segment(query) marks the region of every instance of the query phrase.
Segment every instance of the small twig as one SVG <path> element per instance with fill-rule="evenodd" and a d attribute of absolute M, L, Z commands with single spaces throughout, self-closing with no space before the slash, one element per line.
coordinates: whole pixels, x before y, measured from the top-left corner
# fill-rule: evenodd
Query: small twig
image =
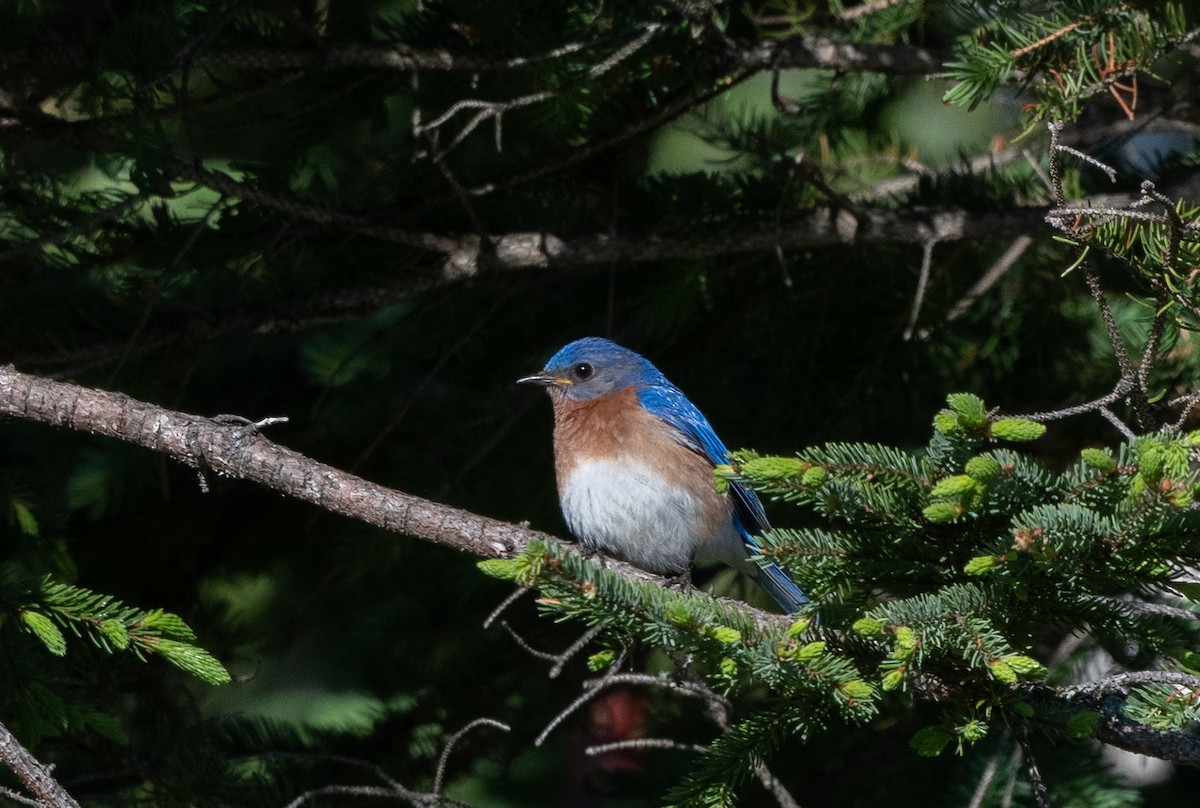
<path fill-rule="evenodd" d="M 584 749 L 584 754 L 591 756 L 601 755 L 609 752 L 630 749 L 664 749 L 702 753 L 707 751 L 707 747 L 697 744 L 685 744 L 670 739 L 660 738 L 636 738 L 589 746 Z"/>
<path fill-rule="evenodd" d="M 480 726 L 490 726 L 506 732 L 512 731 L 510 726 L 494 719 L 483 717 L 473 720 L 449 738 L 440 756 L 436 771 L 432 792 L 435 797 L 441 797 L 445 771 L 450 754 L 460 739 L 472 730 Z"/>
<path fill-rule="evenodd" d="M 1172 424 L 1172 428 L 1176 430 L 1181 430 L 1184 424 L 1193 412 L 1200 404 L 1200 393 L 1194 393 L 1178 398 L 1170 402 L 1171 407 L 1180 404 L 1184 405 L 1177 420 Z"/>
<path fill-rule="evenodd" d="M 378 786 L 348 785 L 329 785 L 303 792 L 287 804 L 284 808 L 298 808 L 308 802 L 319 797 L 333 795 L 358 797 L 399 798 L 407 800 L 412 806 L 422 806 L 430 804 L 414 792 L 400 793 L 390 789 Z"/>
<path fill-rule="evenodd" d="M 1135 201 L 1123 208 L 1088 206 L 1068 206 L 1054 209 L 1047 213 L 1047 219 L 1068 234 L 1085 234 L 1117 218 L 1152 223 L 1162 224 L 1168 221 L 1164 215 L 1148 211 L 1142 211 L 1134 209 L 1145 204 L 1141 201 Z M 1087 216 L 1093 221 L 1075 225 L 1074 219 Z"/>
<path fill-rule="evenodd" d="M 556 91 L 544 90 L 503 101 L 489 101 L 477 99 L 464 99 L 455 103 L 439 116 L 413 129 L 414 136 L 430 135 L 434 133 L 461 111 L 471 109 L 479 110 L 456 134 L 445 147 L 435 153 L 442 158 L 464 141 L 480 124 L 489 119 L 494 120 L 495 150 L 502 152 L 502 118 L 505 113 L 535 104 L 554 97 Z M 661 24 L 654 23 L 646 26 L 640 34 L 602 61 L 592 66 L 588 71 L 588 78 L 600 77 L 625 60 L 647 43 L 661 30 Z M 457 196 L 464 196 L 464 189 L 456 184 L 455 191 Z"/>
<path fill-rule="evenodd" d="M 1017 735 L 1017 741 L 1026 764 L 1027 772 L 1038 808 L 1051 808 L 1051 804 L 1048 791 L 1030 747 L 1026 733 L 1023 728 Z"/>
<path fill-rule="evenodd" d="M 521 649 L 538 660 L 557 662 L 560 655 L 544 651 L 535 648 L 526 640 L 505 620 L 501 620 L 499 624 Z"/>
<path fill-rule="evenodd" d="M 548 675 L 551 680 L 558 677 L 567 663 L 603 631 L 604 626 L 597 625 L 588 629 L 573 643 L 559 655 L 556 663 L 550 670 Z"/>
<path fill-rule="evenodd" d="M 662 687 L 703 700 L 708 703 L 712 700 L 721 705 L 726 716 L 729 708 L 728 702 L 722 699 L 705 686 L 698 687 L 692 683 L 669 678 L 665 675 L 655 675 L 636 673 L 619 673 L 615 663 L 604 676 L 584 683 L 584 692 L 570 703 L 553 718 L 534 741 L 534 746 L 540 746 L 554 729 L 561 725 L 568 717 L 608 687 L 623 684 L 651 687 Z M 721 729 L 729 729 L 727 721 Z"/>
<path fill-rule="evenodd" d="M 1107 407 L 1100 407 L 1098 412 L 1116 428 L 1127 441 L 1132 441 L 1137 438 L 1137 434 Z"/>
<path fill-rule="evenodd" d="M 518 587 L 495 608 L 485 619 L 482 624 L 483 629 L 490 628 L 500 615 L 519 599 L 532 590 L 527 587 Z"/>
<path fill-rule="evenodd" d="M 791 794 L 773 774 L 763 762 L 759 761 L 754 767 L 756 775 L 763 786 L 775 799 L 781 808 L 801 808 L 799 804 Z"/>
<path fill-rule="evenodd" d="M 931 239 L 924 242 L 922 246 L 922 261 L 917 286 L 912 303 L 909 319 L 902 338 L 906 341 L 911 340 L 923 303 L 929 281 L 933 251 L 936 241 Z"/>
<path fill-rule="evenodd" d="M 969 802 L 966 808 L 981 808 L 990 786 L 999 768 L 999 755 L 995 754 L 990 757 L 980 778 Z"/>
<path fill-rule="evenodd" d="M 25 796 L 9 788 L 0 786 L 0 796 L 12 801 L 37 808 L 44 808 L 44 803 L 35 799 Z"/>
<path fill-rule="evenodd" d="M 1063 207 L 1065 203 L 1065 195 L 1059 163 L 1058 154 L 1062 134 L 1065 126 L 1062 121 L 1052 121 L 1047 123 L 1050 139 L 1050 147 L 1048 153 L 1050 184 L 1056 207 Z"/>
<path fill-rule="evenodd" d="M 1046 411 L 1024 414 L 1019 417 L 1029 420 L 1041 422 L 1053 421 L 1090 412 L 1098 412 L 1103 410 L 1105 406 L 1123 398 L 1133 389 L 1133 382 L 1126 378 L 1121 378 L 1111 392 L 1097 399 L 1074 406 L 1052 411 Z"/>
<path fill-rule="evenodd" d="M 543 744 L 547 737 L 572 714 L 599 694 L 603 688 L 608 686 L 614 677 L 610 673 L 601 678 L 598 683 L 591 686 L 585 682 L 585 691 L 577 697 L 555 715 L 538 736 L 534 739 L 534 746 L 539 747 Z"/>
<path fill-rule="evenodd" d="M 1075 148 L 1057 142 L 1052 148 L 1056 151 L 1068 154 L 1083 162 L 1096 168 L 1104 173 L 1108 177 L 1110 181 L 1116 183 L 1118 176 L 1116 169 L 1089 155 Z"/>
<path fill-rule="evenodd" d="M 260 431 L 265 427 L 289 422 L 289 417 L 285 416 L 270 416 L 255 421 L 239 415 L 233 414 L 217 414 L 210 419 L 214 422 L 223 425 L 237 425 L 249 427 L 254 431 Z"/>
<path fill-rule="evenodd" d="M 593 156 L 606 152 L 627 141 L 646 132 L 655 130 L 750 78 L 757 71 L 744 69 L 715 81 L 703 89 L 671 101 L 647 116 L 640 118 L 629 126 L 607 137 L 596 140 L 556 160 L 546 161 L 526 172 L 495 183 L 489 183 L 465 189 L 470 196 L 483 196 L 513 188 L 562 171 Z M 440 197 L 421 200 L 424 206 L 434 205 L 446 200 Z"/>
<path fill-rule="evenodd" d="M 1138 401 L 1144 401 L 1148 411 L 1150 394 L 1149 387 L 1149 377 L 1168 319 L 1168 312 L 1160 308 L 1155 315 L 1144 347 L 1137 371 L 1137 384 L 1140 395 Z M 1151 426 L 1151 422 L 1147 420 L 1139 424 L 1143 430 Z"/>
<path fill-rule="evenodd" d="M 1090 293 L 1100 313 L 1116 358 L 1123 383 L 1129 383 L 1135 376 L 1122 335 L 1093 268 L 1085 253 L 1080 260 L 1081 270 Z M 1061 136 L 1064 126 L 1061 120 L 1048 124 L 1051 140 L 1049 155 L 1050 176 L 1057 210 L 1065 210 L 1065 194 L 1059 162 L 1059 153 L 1070 154 L 1104 171 L 1115 181 L 1116 171 L 1110 167 L 1079 151 L 1061 143 Z M 1133 402 L 1140 426 L 1145 429 L 1150 421 L 1150 414 L 1144 395 L 1138 395 Z M 1130 430 L 1116 419 L 1115 425 L 1125 434 Z M 1100 413 L 1109 413 L 1106 407 L 1100 407 Z"/>
<path fill-rule="evenodd" d="M 1130 671 L 1090 682 L 1063 688 L 1059 693 L 1066 698 L 1075 698 L 1081 695 L 1101 695 L 1110 690 L 1126 690 L 1139 684 L 1162 684 L 1173 685 L 1193 691 L 1200 691 L 1200 676 L 1176 671 Z"/>
<path fill-rule="evenodd" d="M 1028 235 L 1020 235 L 1015 238 L 1007 249 L 979 279 L 951 308 L 946 317 L 946 322 L 952 322 L 963 314 L 996 284 L 1021 257 L 1033 243 L 1033 238 Z"/>
<path fill-rule="evenodd" d="M 443 155 L 450 152 L 477 128 L 482 123 L 491 117 L 495 122 L 495 145 L 497 153 L 502 151 L 502 117 L 504 113 L 531 105 L 552 97 L 554 93 L 550 91 L 541 91 L 505 101 L 487 101 L 475 99 L 465 99 L 455 103 L 441 115 L 422 126 L 421 131 L 415 131 L 413 135 L 424 135 L 446 123 L 459 112 L 466 109 L 480 109 L 442 151 Z"/>
<path fill-rule="evenodd" d="M 407 791 L 402 784 L 387 774 L 379 765 L 372 762 L 346 756 L 309 752 L 297 752 L 273 750 L 262 754 L 256 754 L 245 755 L 234 759 L 238 762 L 265 759 L 292 759 L 306 761 L 318 760 L 323 763 L 332 763 L 357 769 L 366 772 L 379 780 L 398 793 Z"/>
<path fill-rule="evenodd" d="M 650 41 L 654 36 L 662 30 L 662 25 L 658 23 L 648 23 L 643 32 L 612 53 L 609 57 L 594 65 L 588 70 L 588 75 L 593 78 L 601 76 L 634 54 Z"/>

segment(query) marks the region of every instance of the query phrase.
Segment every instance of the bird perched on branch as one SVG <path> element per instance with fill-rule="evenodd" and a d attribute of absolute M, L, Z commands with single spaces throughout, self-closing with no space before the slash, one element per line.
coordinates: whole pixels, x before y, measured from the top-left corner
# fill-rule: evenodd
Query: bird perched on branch
<path fill-rule="evenodd" d="M 613 554 L 653 573 L 686 577 L 695 558 L 715 558 L 746 573 L 757 582 L 790 614 L 809 601 L 784 570 L 773 564 L 760 566 L 748 559 L 759 551 L 755 536 L 770 526 L 756 493 L 733 481 L 725 494 L 715 488 L 714 466 L 728 462 L 728 451 L 699 410 L 647 359 L 606 339 L 591 337 L 568 343 L 551 358 L 541 372 L 517 380 L 546 387 L 554 410 L 554 451 L 558 491 L 565 523 L 584 548 Z"/>

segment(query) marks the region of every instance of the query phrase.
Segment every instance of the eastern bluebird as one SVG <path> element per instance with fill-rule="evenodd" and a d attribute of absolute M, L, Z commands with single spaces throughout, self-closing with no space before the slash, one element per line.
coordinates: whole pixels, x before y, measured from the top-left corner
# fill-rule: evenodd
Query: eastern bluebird
<path fill-rule="evenodd" d="M 770 527 L 756 493 L 733 481 L 727 494 L 718 493 L 712 473 L 716 464 L 728 462 L 728 452 L 703 415 L 649 360 L 608 340 L 592 337 L 573 341 L 557 352 L 540 372 L 517 381 L 545 386 L 551 395 L 554 415 L 554 451 L 558 492 L 566 525 L 585 548 L 612 553 L 646 570 L 675 577 L 687 573 L 694 558 L 714 558 L 751 576 L 790 614 L 809 600 L 778 565 L 759 566 L 748 559 L 760 549 L 753 536 Z"/>

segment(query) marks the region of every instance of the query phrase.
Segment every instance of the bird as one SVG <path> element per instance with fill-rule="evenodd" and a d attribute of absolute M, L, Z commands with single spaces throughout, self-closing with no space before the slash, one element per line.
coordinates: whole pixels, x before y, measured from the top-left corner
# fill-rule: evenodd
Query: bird
<path fill-rule="evenodd" d="M 717 559 L 749 575 L 788 613 L 798 612 L 809 600 L 784 570 L 774 563 L 760 565 L 749 559 L 761 550 L 755 536 L 771 528 L 758 495 L 738 481 L 730 481 L 726 493 L 716 489 L 714 467 L 729 462 L 728 451 L 700 410 L 646 358 L 605 338 L 586 337 L 569 343 L 555 353 L 540 372 L 518 379 L 517 383 L 543 386 L 550 394 L 554 418 L 553 442 L 556 478 L 561 509 L 568 529 L 586 551 L 614 555 L 649 572 L 689 581 L 692 562 L 697 559 Z"/>

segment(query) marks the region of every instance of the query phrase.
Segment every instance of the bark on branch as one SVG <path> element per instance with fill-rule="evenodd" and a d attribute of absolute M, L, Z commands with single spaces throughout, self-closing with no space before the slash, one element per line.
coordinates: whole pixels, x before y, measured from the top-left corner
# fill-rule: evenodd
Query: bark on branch
<path fill-rule="evenodd" d="M 735 44 L 728 48 L 727 57 L 738 67 L 760 70 L 788 68 L 809 68 L 832 69 L 841 72 L 875 72 L 893 75 L 928 75 L 941 72 L 950 55 L 946 53 L 913 46 L 869 44 L 834 40 L 812 35 L 802 35 L 779 40 L 758 42 L 751 45 Z"/>
<path fill-rule="evenodd" d="M 255 426 L 220 423 L 205 417 L 173 411 L 118 394 L 20 373 L 11 366 L 0 367 L 0 413 L 127 441 L 167 455 L 193 468 L 210 470 L 221 476 L 253 481 L 278 492 L 390 531 L 411 535 L 485 558 L 509 557 L 520 552 L 533 537 L 549 538 L 525 527 L 488 518 L 380 486 L 277 445 L 260 434 Z"/>
<path fill-rule="evenodd" d="M 675 236 L 664 234 L 600 235 L 566 238 L 548 232 L 516 232 L 500 234 L 484 239 L 475 234 L 445 235 L 409 230 L 355 215 L 315 207 L 302 200 L 265 191 L 218 172 L 181 165 L 175 167 L 181 179 L 191 180 L 230 196 L 271 209 L 298 220 L 358 232 L 380 240 L 441 254 L 444 273 L 449 280 L 473 275 L 482 269 L 509 270 L 561 266 L 682 260 L 785 250 L 807 249 L 858 244 L 919 244 L 989 238 L 1001 239 L 1042 232 L 1045 227 L 1045 210 L 1031 207 L 976 211 L 959 208 L 905 208 L 849 210 L 822 208 L 803 213 L 777 227 L 756 227 Z"/>
<path fill-rule="evenodd" d="M 0 761 L 15 773 L 29 791 L 34 795 L 39 803 L 50 808 L 80 808 L 78 803 L 54 778 L 48 768 L 34 757 L 12 734 L 4 725 L 0 723 Z"/>

